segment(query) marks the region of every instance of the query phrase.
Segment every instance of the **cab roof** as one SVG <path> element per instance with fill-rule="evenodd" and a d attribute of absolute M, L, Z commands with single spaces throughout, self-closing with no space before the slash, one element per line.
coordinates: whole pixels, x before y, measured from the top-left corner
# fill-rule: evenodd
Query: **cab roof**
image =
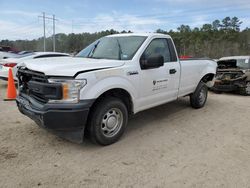
<path fill-rule="evenodd" d="M 166 34 L 156 33 L 122 33 L 120 34 L 116 34 L 105 36 L 108 37 L 114 37 L 129 36 L 140 36 L 151 37 L 156 36 L 160 37 L 164 36 L 165 37 L 169 37 L 170 39 L 170 36 Z"/>

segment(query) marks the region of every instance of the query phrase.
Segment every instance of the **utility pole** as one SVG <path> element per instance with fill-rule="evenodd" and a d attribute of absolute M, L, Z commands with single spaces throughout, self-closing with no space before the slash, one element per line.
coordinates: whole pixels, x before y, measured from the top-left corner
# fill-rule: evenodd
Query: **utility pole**
<path fill-rule="evenodd" d="M 43 12 L 43 21 L 44 35 L 44 53 L 46 50 L 46 38 L 45 25 L 45 12 Z"/>
<path fill-rule="evenodd" d="M 53 15 L 53 51 L 55 52 L 56 45 L 55 36 L 55 15 Z"/>
<path fill-rule="evenodd" d="M 55 32 L 55 21 L 57 21 L 57 19 L 55 19 L 55 15 L 52 16 L 54 17 L 46 17 L 45 12 L 43 12 L 43 16 L 38 16 L 38 17 L 43 19 L 43 26 L 44 38 L 43 36 L 44 40 L 44 53 L 46 50 L 46 25 L 45 23 L 46 19 L 51 20 L 53 20 L 53 37 L 52 35 L 53 41 L 53 50 L 54 52 L 56 47 Z"/>

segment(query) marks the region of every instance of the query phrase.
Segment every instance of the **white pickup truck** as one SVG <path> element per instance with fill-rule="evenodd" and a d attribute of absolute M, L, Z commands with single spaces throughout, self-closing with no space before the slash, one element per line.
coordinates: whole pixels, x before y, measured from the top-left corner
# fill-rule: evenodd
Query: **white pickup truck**
<path fill-rule="evenodd" d="M 82 143 L 84 135 L 88 135 L 93 142 L 103 145 L 108 145 L 118 141 L 124 132 L 127 125 L 129 116 L 139 112 L 177 99 L 184 96 L 190 96 L 190 103 L 193 108 L 201 108 L 206 104 L 208 87 L 213 87 L 214 77 L 216 73 L 217 64 L 213 61 L 208 59 L 192 59 L 183 61 L 179 61 L 174 44 L 170 36 L 161 34 L 149 33 L 134 33 L 132 34 L 121 34 L 106 36 L 96 41 L 84 49 L 75 57 L 46 58 L 26 61 L 21 64 L 17 73 L 19 84 L 19 94 L 16 100 L 19 111 L 30 117 L 39 125 L 54 132 L 60 136 L 75 142 Z"/>

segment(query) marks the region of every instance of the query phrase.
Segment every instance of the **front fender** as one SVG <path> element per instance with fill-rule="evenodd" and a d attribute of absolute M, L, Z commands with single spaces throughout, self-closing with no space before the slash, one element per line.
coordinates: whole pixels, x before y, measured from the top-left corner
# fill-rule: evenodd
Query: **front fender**
<path fill-rule="evenodd" d="M 123 89 L 127 91 L 130 95 L 132 99 L 133 104 L 136 105 L 134 102 L 135 102 L 135 98 L 139 97 L 138 96 L 138 93 L 136 87 L 128 80 L 124 78 L 116 76 L 117 77 L 110 77 L 102 79 L 93 84 L 89 87 L 82 89 L 80 95 L 80 99 L 96 99 L 101 95 L 107 91 L 113 89 Z"/>

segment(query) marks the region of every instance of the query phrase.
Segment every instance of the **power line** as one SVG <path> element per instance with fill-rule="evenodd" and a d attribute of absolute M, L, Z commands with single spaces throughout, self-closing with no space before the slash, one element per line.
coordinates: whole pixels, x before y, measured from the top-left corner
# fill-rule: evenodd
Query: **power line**
<path fill-rule="evenodd" d="M 218 13 L 218 12 L 222 13 L 227 12 L 231 14 L 236 11 L 249 10 L 249 3 L 241 3 L 237 2 L 236 4 L 230 3 L 230 5 L 221 7 L 213 6 L 208 8 L 196 9 L 183 10 L 178 13 L 178 10 L 174 13 L 169 12 L 152 14 L 134 15 L 125 14 L 119 17 L 115 18 L 115 14 L 109 18 L 100 18 L 98 21 L 97 18 L 85 18 L 73 20 L 70 21 L 65 19 L 59 19 L 59 24 L 62 25 L 71 25 L 71 32 L 74 33 L 74 27 L 79 27 L 78 30 L 82 28 L 81 26 L 88 26 L 92 27 L 97 26 L 103 27 L 106 24 L 111 24 L 111 27 L 119 26 L 126 27 L 137 25 L 157 25 L 159 22 L 151 23 L 153 22 L 143 23 L 138 23 L 141 17 L 145 19 L 150 20 L 158 19 L 160 21 L 159 25 L 160 24 L 166 23 L 173 19 L 175 24 L 181 23 L 186 24 L 180 18 L 184 17 L 187 18 L 187 17 L 191 18 L 197 16 L 201 14 L 206 14 L 208 17 L 214 13 Z M 46 21 L 53 20 L 53 51 L 56 47 L 55 32 L 55 21 L 58 21 L 55 17 L 55 15 L 51 16 L 46 16 L 44 12 L 39 18 L 43 18 L 43 28 L 44 50 L 46 50 L 46 32 L 47 30 L 47 35 L 51 35 L 48 32 L 48 27 L 52 22 L 44 22 Z M 11 31 L 2 35 L 17 35 L 17 36 L 21 33 L 26 33 L 24 32 L 30 33 L 31 30 L 35 31 L 35 24 L 36 23 L 32 22 L 23 27 L 19 27 L 11 28 Z M 64 30 L 64 27 L 58 29 Z"/>
<path fill-rule="evenodd" d="M 189 16 L 194 16 L 198 14 L 199 13 L 206 13 L 208 14 L 222 12 L 226 12 L 230 11 L 228 9 L 234 8 L 233 9 L 232 11 L 243 10 L 249 10 L 249 7 L 243 5 L 248 5 L 250 4 L 242 3 L 238 3 L 238 5 L 241 5 L 245 7 L 236 7 L 231 5 L 229 6 L 219 7 L 199 9 L 190 9 L 186 11 L 182 11 L 176 15 L 169 16 L 169 13 L 159 13 L 155 14 L 135 15 L 128 15 L 135 19 L 140 18 L 157 19 L 168 19 L 180 17 L 183 17 L 186 12 Z M 68 24 L 72 24 L 72 28 L 74 26 L 79 26 L 92 25 L 102 23 L 118 23 L 119 25 L 123 25 L 122 21 L 127 21 L 126 15 L 121 18 L 114 20 L 114 18 L 107 19 L 93 20 L 93 18 L 84 18 L 82 19 L 87 21 L 80 21 L 73 23 L 66 20 L 60 19 L 61 20 L 65 23 Z"/>

